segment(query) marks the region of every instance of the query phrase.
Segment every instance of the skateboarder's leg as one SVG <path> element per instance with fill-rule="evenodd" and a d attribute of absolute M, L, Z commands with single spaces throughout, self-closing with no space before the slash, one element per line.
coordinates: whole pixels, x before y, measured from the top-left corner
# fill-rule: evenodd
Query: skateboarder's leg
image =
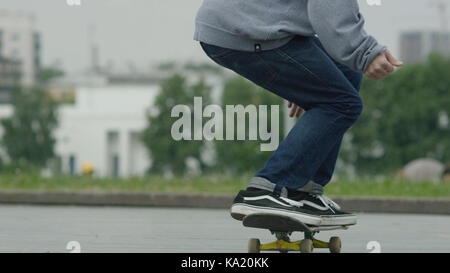
<path fill-rule="evenodd" d="M 274 50 L 258 52 L 244 52 L 203 45 L 206 53 L 217 63 L 234 71 L 261 86 L 307 110 L 303 117 L 297 123 L 269 160 L 263 169 L 257 175 L 260 179 L 253 179 L 250 186 L 270 189 L 274 184 L 292 189 L 302 187 L 311 179 L 345 132 L 357 119 L 362 109 L 362 102 L 356 89 L 334 62 L 312 37 L 302 37 L 298 36 L 285 46 Z"/>
<path fill-rule="evenodd" d="M 357 221 L 354 215 L 335 212 L 321 196 L 307 195 L 288 197 L 276 194 L 284 188 L 295 190 L 305 185 L 314 175 L 346 131 L 358 118 L 362 110 L 362 102 L 356 89 L 334 62 L 311 38 L 297 36 L 286 45 L 274 50 L 251 52 L 238 51 L 202 44 L 205 51 L 215 62 L 234 71 L 257 84 L 285 99 L 307 110 L 262 169 L 249 184 L 249 189 L 240 191 L 234 200 L 230 214 L 238 220 L 250 213 L 270 213 L 290 216 L 294 215 L 299 221 L 310 221 L 310 224 L 325 224 L 340 225 L 353 224 Z"/>
<path fill-rule="evenodd" d="M 355 102 L 353 107 L 355 112 L 351 113 L 340 113 L 328 106 L 322 106 L 309 109 L 297 123 L 266 164 L 262 170 L 258 172 L 249 186 L 258 188 L 260 184 L 264 188 L 269 189 L 267 182 L 276 184 L 279 191 L 284 187 L 288 189 L 295 190 L 304 186 L 314 175 L 333 149 L 338 145 L 344 133 L 356 120 L 359 115 L 361 107 L 359 103 Z M 335 166 L 331 166 L 323 165 L 330 168 Z M 332 172 L 330 169 L 325 171 Z"/>
<path fill-rule="evenodd" d="M 321 185 L 321 186 L 325 186 L 330 181 L 333 174 L 336 163 L 341 145 L 342 140 L 342 136 L 337 142 L 337 143 L 330 153 L 321 165 L 315 175 L 313 176 L 312 181 Z M 356 72 L 352 70 L 348 67 L 337 62 L 335 62 L 336 65 L 359 93 L 359 89 L 360 91 L 363 75 L 361 72 Z M 317 45 L 323 49 L 323 47 L 318 39 L 314 39 Z"/>
<path fill-rule="evenodd" d="M 262 86 L 267 89 L 296 104 L 307 110 L 303 117 L 297 123 L 266 164 L 251 182 L 249 186 L 269 189 L 273 184 L 277 184 L 278 188 L 283 187 L 290 189 L 300 188 L 312 178 L 334 148 L 338 146 L 343 134 L 357 119 L 362 110 L 362 103 L 357 90 L 331 58 L 314 42 L 314 38 L 305 38 L 299 37 L 281 49 L 275 50 L 278 56 L 273 56 L 269 54 L 261 54 L 265 62 L 273 66 L 273 70 L 278 72 L 277 76 L 270 85 Z"/>

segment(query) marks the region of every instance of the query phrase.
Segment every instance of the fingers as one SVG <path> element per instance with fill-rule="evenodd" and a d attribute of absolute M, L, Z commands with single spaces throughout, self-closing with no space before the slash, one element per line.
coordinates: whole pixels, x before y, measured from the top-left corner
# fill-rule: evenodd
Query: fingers
<path fill-rule="evenodd" d="M 394 66 L 398 67 L 403 66 L 403 62 L 399 61 L 394 57 L 392 55 L 389 50 L 386 50 L 386 57 L 389 62 Z"/>
<path fill-rule="evenodd" d="M 291 102 L 288 102 L 288 108 L 291 108 L 289 115 L 289 117 L 294 117 L 294 116 L 298 118 L 303 114 L 304 110 L 304 109 L 296 105 Z"/>
<path fill-rule="evenodd" d="M 289 114 L 289 117 L 294 117 L 295 114 L 297 110 L 298 106 L 294 104 Z"/>
<path fill-rule="evenodd" d="M 389 74 L 395 71 L 394 66 L 388 62 L 384 62 L 386 63 L 381 64 L 381 69 L 388 74 Z"/>
<path fill-rule="evenodd" d="M 304 110 L 304 108 L 303 110 L 300 106 L 298 110 L 297 109 L 296 117 L 298 118 L 303 114 Z"/>
<path fill-rule="evenodd" d="M 379 60 L 374 66 L 375 73 L 381 75 L 386 76 L 391 73 L 394 72 L 394 68 L 392 64 L 387 59 L 385 54 L 383 54 L 380 58 Z"/>
<path fill-rule="evenodd" d="M 383 78 L 388 74 L 380 67 L 372 67 L 366 71 L 366 75 L 370 78 L 374 80 L 378 80 Z"/>
<path fill-rule="evenodd" d="M 387 50 L 376 57 L 368 67 L 365 73 L 369 78 L 376 80 L 382 79 L 395 71 L 394 65 L 390 63 L 387 56 L 388 52 Z"/>

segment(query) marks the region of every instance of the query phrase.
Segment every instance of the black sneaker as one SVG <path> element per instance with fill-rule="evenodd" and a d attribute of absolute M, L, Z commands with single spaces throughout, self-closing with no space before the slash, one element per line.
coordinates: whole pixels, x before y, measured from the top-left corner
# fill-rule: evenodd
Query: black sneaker
<path fill-rule="evenodd" d="M 264 213 L 265 214 L 278 215 L 290 217 L 309 225 L 320 226 L 323 220 L 321 216 L 324 212 L 316 209 L 312 206 L 304 205 L 298 201 L 292 200 L 286 197 L 281 197 L 269 191 L 257 189 L 248 189 L 246 190 L 241 190 L 235 198 L 230 210 L 231 216 L 237 220 L 241 220 L 246 216 L 250 214 Z M 331 210 L 328 214 L 332 214 Z"/>
<path fill-rule="evenodd" d="M 324 195 L 315 194 L 304 192 L 289 192 L 288 197 L 292 200 L 298 202 L 300 207 L 313 211 L 317 214 L 321 215 L 322 220 L 321 225 L 324 226 L 347 225 L 352 225 L 356 224 L 357 218 L 355 214 L 342 211 L 340 206 L 335 202 L 328 197 Z"/>

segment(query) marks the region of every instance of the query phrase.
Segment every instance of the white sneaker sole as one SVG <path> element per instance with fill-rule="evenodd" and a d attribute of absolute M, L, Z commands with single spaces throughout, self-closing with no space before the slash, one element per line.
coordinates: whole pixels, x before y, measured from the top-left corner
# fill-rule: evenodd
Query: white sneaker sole
<path fill-rule="evenodd" d="M 342 226 L 355 225 L 357 222 L 357 216 L 355 215 L 349 215 L 347 216 L 321 216 L 322 220 L 322 226 Z"/>
<path fill-rule="evenodd" d="M 277 215 L 286 216 L 297 220 L 308 225 L 319 226 L 342 226 L 355 225 L 357 222 L 357 216 L 352 214 L 348 216 L 315 216 L 306 214 L 299 212 L 294 212 L 281 209 L 270 208 L 264 207 L 259 207 L 241 203 L 237 203 L 232 205 L 230 212 L 233 217 L 238 220 L 242 220 L 246 215 L 261 213 L 273 215 Z"/>
<path fill-rule="evenodd" d="M 260 207 L 239 203 L 235 203 L 237 204 L 233 204 L 230 210 L 231 215 L 236 219 L 245 217 L 246 216 L 252 214 L 262 213 L 271 215 L 275 215 L 286 216 L 292 218 L 301 222 L 308 225 L 318 226 L 322 225 L 323 220 L 322 217 L 310 215 L 299 212 L 294 212 L 286 210 L 276 208 Z M 241 215 L 239 217 L 234 215 Z"/>

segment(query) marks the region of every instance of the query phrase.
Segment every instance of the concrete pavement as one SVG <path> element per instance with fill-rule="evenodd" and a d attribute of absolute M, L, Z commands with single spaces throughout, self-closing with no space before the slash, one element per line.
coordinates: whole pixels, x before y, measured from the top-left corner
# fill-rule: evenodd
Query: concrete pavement
<path fill-rule="evenodd" d="M 248 238 L 258 238 L 265 243 L 274 239 L 268 231 L 246 228 L 230 217 L 226 209 L 193 209 L 126 207 L 92 207 L 0 205 L 0 252 L 70 252 L 67 248 L 69 242 L 77 247 L 78 242 L 82 252 L 246 252 Z M 343 252 L 371 252 L 366 248 L 370 242 L 379 243 L 382 252 L 450 252 L 450 216 L 441 215 L 359 214 L 359 224 L 347 230 L 324 232 L 317 235 L 318 239 L 327 240 L 332 236 L 340 236 L 343 243 Z M 296 233 L 294 239 L 300 238 L 301 234 Z M 315 252 L 327 252 L 327 250 L 318 250 Z"/>

